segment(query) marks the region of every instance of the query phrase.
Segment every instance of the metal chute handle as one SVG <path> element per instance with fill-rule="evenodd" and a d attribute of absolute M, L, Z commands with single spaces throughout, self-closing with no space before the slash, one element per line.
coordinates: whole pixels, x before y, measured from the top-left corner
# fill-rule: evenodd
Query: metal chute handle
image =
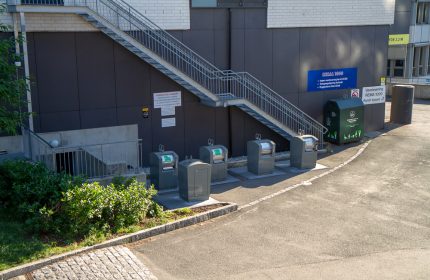
<path fill-rule="evenodd" d="M 214 139 L 210 138 L 208 138 L 208 146 L 213 146 L 214 144 Z"/>
<path fill-rule="evenodd" d="M 261 140 L 261 136 L 262 138 L 261 134 L 257 133 L 255 135 L 255 139 L 257 140 Z"/>
<path fill-rule="evenodd" d="M 164 152 L 165 150 L 165 148 L 163 144 L 159 144 L 158 150 L 160 151 L 158 152 Z"/>

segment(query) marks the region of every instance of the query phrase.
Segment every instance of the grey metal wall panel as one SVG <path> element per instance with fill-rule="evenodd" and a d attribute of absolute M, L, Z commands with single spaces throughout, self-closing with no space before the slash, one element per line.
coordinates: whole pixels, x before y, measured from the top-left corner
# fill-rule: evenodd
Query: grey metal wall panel
<path fill-rule="evenodd" d="M 345 68 L 351 67 L 355 66 L 351 64 L 351 28 L 349 27 L 336 27 L 332 28 L 327 28 L 326 51 L 326 68 Z"/>
<path fill-rule="evenodd" d="M 324 69 L 326 64 L 326 28 L 302 28 L 300 31 L 300 73 L 299 92 L 302 93 L 307 92 L 307 79 L 308 71 L 318 69 Z"/>
<path fill-rule="evenodd" d="M 141 110 L 141 106 L 133 106 L 131 107 L 121 107 L 117 108 L 118 124 L 122 125 L 135 124 L 137 123 L 138 127 L 138 135 L 139 139 L 142 139 L 142 147 L 143 161 L 145 165 L 149 165 L 149 155 L 153 150 L 152 140 L 153 136 L 152 127 L 152 121 L 153 110 L 151 109 L 149 114 L 149 118 L 145 119 L 142 116 Z"/>
<path fill-rule="evenodd" d="M 203 30 L 193 30 L 186 32 L 184 32 L 183 37 L 183 43 L 202 56 L 211 63 L 215 63 L 214 40 L 214 35 L 213 30 L 209 31 Z"/>
<path fill-rule="evenodd" d="M 43 113 L 39 113 L 40 122 L 41 126 L 40 128 L 40 132 L 50 132 L 68 130 L 75 130 L 81 128 L 80 123 L 80 111 L 62 111 L 64 112 Z"/>
<path fill-rule="evenodd" d="M 409 30 L 411 23 L 411 16 L 412 14 L 410 10 L 408 11 L 396 11 L 395 13 L 394 24 L 390 26 L 390 34 L 409 34 Z"/>
<path fill-rule="evenodd" d="M 300 65 L 299 54 L 300 49 L 299 40 L 299 29 L 274 29 L 273 32 L 273 87 L 274 90 L 283 96 L 290 94 L 297 94 L 299 90 L 299 74 L 298 70 Z"/>
<path fill-rule="evenodd" d="M 219 69 L 224 70 L 228 70 L 230 62 L 229 61 L 229 50 L 230 46 L 229 39 L 229 34 L 227 30 L 224 30 L 220 29 L 218 30 L 214 30 L 214 58 L 215 64 Z"/>
<path fill-rule="evenodd" d="M 116 107 L 115 84 L 115 68 L 113 53 L 113 41 L 101 33 L 76 32 L 76 46 L 78 74 L 80 109 L 84 110 Z M 100 82 L 93 82 L 95 81 L 102 81 Z"/>
<path fill-rule="evenodd" d="M 232 49 L 232 55 L 235 56 L 237 52 L 245 52 L 245 71 L 246 71 L 257 77 L 267 85 L 270 87 L 272 86 L 273 77 L 272 72 L 273 68 L 272 57 L 272 33 L 270 30 L 258 29 L 246 29 L 245 32 L 245 50 L 237 49 Z"/>
<path fill-rule="evenodd" d="M 214 29 L 214 10 L 212 9 L 201 9 L 197 10 L 195 9 L 191 9 L 190 12 L 190 29 L 193 30 L 210 29 L 210 30 Z"/>
<path fill-rule="evenodd" d="M 229 108 L 225 108 L 219 107 L 221 108 L 215 108 L 215 143 L 218 144 L 223 145 L 230 149 L 229 133 L 229 121 L 228 114 Z"/>
<path fill-rule="evenodd" d="M 309 93 L 303 93 L 299 94 L 299 107 L 305 112 L 312 117 L 322 122 L 323 118 L 323 105 L 325 93 L 323 92 L 311 92 Z"/>
<path fill-rule="evenodd" d="M 217 30 L 221 29 L 224 30 L 228 30 L 229 26 L 229 11 L 226 9 L 214 9 L 212 10 L 213 14 L 213 21 L 214 29 Z"/>
<path fill-rule="evenodd" d="M 231 32 L 231 39 L 232 37 L 231 46 L 231 54 L 232 52 L 231 60 L 231 64 L 232 70 L 234 70 L 240 72 L 245 70 L 245 33 L 243 30 L 239 29 L 233 29 Z"/>
<path fill-rule="evenodd" d="M 374 72 L 374 55 L 373 57 L 375 38 L 375 27 L 371 26 L 366 26 L 364 27 L 351 27 L 352 31 L 351 42 L 351 64 L 358 67 L 358 86 L 362 87 L 374 85 Z"/>
<path fill-rule="evenodd" d="M 195 158 L 199 153 L 199 147 L 202 146 L 207 145 L 208 141 L 208 137 L 215 140 L 216 136 L 216 118 L 215 109 L 211 108 L 205 107 L 198 103 L 184 103 L 185 131 L 185 155 L 193 155 Z"/>
<path fill-rule="evenodd" d="M 380 78 L 386 76 L 387 63 L 388 55 L 387 41 L 389 36 L 389 28 L 386 26 L 375 26 L 374 60 L 375 65 L 374 68 L 374 84 L 376 85 L 380 84 Z"/>
<path fill-rule="evenodd" d="M 119 45 L 115 44 L 114 52 L 115 62 L 115 85 L 117 94 L 116 95 L 116 103 L 118 107 L 129 106 L 149 106 L 151 102 L 150 93 L 150 86 L 149 65 L 139 59 L 133 54 Z"/>
<path fill-rule="evenodd" d="M 81 110 L 80 113 L 81 124 L 80 127 L 82 129 L 90 128 L 105 127 L 118 125 L 117 118 L 117 110 L 114 106 L 114 108 L 90 109 L 92 110 Z"/>
<path fill-rule="evenodd" d="M 34 33 L 37 67 L 37 83 L 40 106 L 40 113 L 56 112 L 79 111 L 78 83 L 77 74 L 75 43 L 75 33 Z"/>
<path fill-rule="evenodd" d="M 412 4 L 413 0 L 396 0 L 395 3 L 395 11 L 410 11 L 412 7 Z"/>
<path fill-rule="evenodd" d="M 231 28 L 234 29 L 244 29 L 245 27 L 245 9 L 232 9 L 231 12 Z"/>
<path fill-rule="evenodd" d="M 245 125 L 244 121 L 245 113 L 238 108 L 234 107 L 230 107 L 231 113 L 231 125 L 233 133 L 231 135 L 231 139 L 232 145 L 230 148 L 230 152 L 232 156 L 236 156 L 245 155 L 246 153 L 246 143 L 243 142 L 245 141 L 244 134 L 244 130 Z"/>
<path fill-rule="evenodd" d="M 266 29 L 267 25 L 267 10 L 265 9 L 245 9 L 245 28 L 248 29 Z"/>

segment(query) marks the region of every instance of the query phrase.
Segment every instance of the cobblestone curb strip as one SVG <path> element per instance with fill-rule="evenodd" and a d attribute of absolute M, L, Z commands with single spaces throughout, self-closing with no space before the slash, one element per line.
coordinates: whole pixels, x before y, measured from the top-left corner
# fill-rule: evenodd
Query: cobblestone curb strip
<path fill-rule="evenodd" d="M 132 252 L 127 248 L 123 246 L 114 246 L 93 251 L 83 254 L 77 255 L 44 267 L 29 274 L 27 274 L 28 278 L 36 280 L 72 280 L 95 279 L 116 280 L 118 279 L 153 280 L 157 279 L 142 262 L 140 262 Z"/>
<path fill-rule="evenodd" d="M 163 225 L 115 238 L 96 245 L 82 248 L 69 252 L 40 260 L 19 266 L 0 272 L 0 279 L 3 280 L 11 278 L 28 273 L 54 263 L 76 255 L 94 250 L 133 242 L 168 232 L 181 228 L 196 224 L 237 211 L 238 205 L 234 203 L 226 203 L 226 205 L 222 207 L 202 213 L 196 215 Z"/>

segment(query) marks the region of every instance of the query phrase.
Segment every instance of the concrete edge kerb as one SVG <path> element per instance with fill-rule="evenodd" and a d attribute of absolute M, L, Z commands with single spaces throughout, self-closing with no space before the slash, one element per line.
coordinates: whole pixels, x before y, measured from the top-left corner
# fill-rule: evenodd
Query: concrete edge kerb
<path fill-rule="evenodd" d="M 11 278 L 28 273 L 54 263 L 79 254 L 98 249 L 130 243 L 158 235 L 182 228 L 197 224 L 211 219 L 225 215 L 238 210 L 238 205 L 234 203 L 227 203 L 227 205 L 202 213 L 159 226 L 152 228 L 143 230 L 133 233 L 115 238 L 95 245 L 82 248 L 58 255 L 39 260 L 3 271 L 0 271 L 0 279 L 2 280 Z"/>

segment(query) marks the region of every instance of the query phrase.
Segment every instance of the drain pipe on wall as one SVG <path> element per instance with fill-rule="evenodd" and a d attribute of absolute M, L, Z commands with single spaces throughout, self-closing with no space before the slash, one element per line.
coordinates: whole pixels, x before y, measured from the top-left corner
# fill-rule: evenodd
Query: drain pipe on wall
<path fill-rule="evenodd" d="M 27 108 L 29 115 L 28 122 L 29 130 L 34 131 L 33 115 L 32 104 L 32 99 L 31 95 L 29 66 L 28 51 L 27 44 L 26 27 L 25 16 L 23 12 L 20 12 L 19 17 L 21 33 L 22 45 L 23 50 L 24 70 L 24 75 L 26 80 L 26 84 L 27 90 L 26 89 Z M 18 40 L 19 39 L 18 32 L 18 15 L 14 13 L 14 36 L 18 46 L 16 50 L 17 55 L 20 55 L 20 50 Z"/>

